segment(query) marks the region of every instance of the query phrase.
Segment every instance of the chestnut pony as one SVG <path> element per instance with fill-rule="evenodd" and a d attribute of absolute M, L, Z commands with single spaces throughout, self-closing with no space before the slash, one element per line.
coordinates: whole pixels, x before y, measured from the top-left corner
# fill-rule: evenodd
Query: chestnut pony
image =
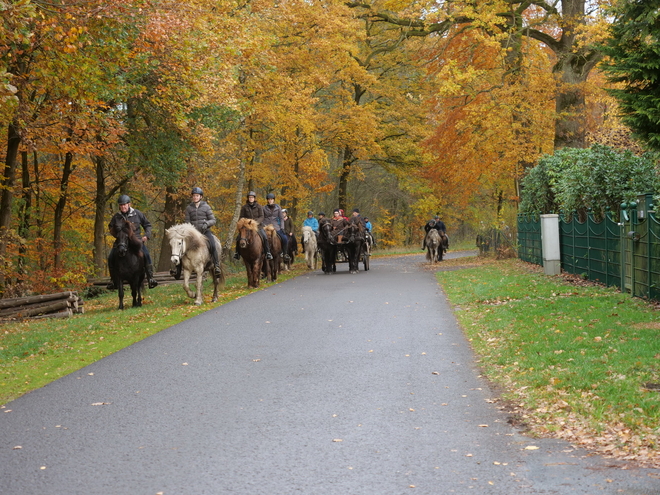
<path fill-rule="evenodd" d="M 266 260 L 264 264 L 265 272 L 268 281 L 276 281 L 280 271 L 281 263 L 283 262 L 282 257 L 282 244 L 279 236 L 272 225 L 267 225 L 265 228 L 266 235 L 269 243 L 270 251 L 273 257 L 273 260 Z"/>
<path fill-rule="evenodd" d="M 253 288 L 259 287 L 260 276 L 265 260 L 265 251 L 263 247 L 261 236 L 258 233 L 258 225 L 256 221 L 246 218 L 240 218 L 237 224 L 237 229 L 239 237 L 238 248 L 238 253 L 242 258 L 246 267 L 248 287 Z"/>

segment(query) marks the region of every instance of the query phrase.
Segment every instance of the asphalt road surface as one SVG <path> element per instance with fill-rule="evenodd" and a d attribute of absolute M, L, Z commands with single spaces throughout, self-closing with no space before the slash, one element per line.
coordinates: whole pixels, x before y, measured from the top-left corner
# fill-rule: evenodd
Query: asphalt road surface
<path fill-rule="evenodd" d="M 507 414 L 493 403 L 494 393 L 475 368 L 473 356 L 432 273 L 422 268 L 422 255 L 372 260 L 371 271 L 350 275 L 347 264 L 338 265 L 338 272 L 327 276 L 318 271 L 278 284 L 192 318 L 12 402 L 0 411 L 0 493 L 13 495 L 128 494 L 400 495 L 405 494 L 660 494 L 660 472 L 586 454 L 562 441 L 528 438 L 508 422 Z"/>

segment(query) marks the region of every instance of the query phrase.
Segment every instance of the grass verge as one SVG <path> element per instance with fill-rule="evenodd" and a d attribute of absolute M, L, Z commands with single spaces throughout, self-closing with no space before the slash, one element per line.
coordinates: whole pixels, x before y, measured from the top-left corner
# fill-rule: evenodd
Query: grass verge
<path fill-rule="evenodd" d="M 130 288 L 123 301 L 129 305 L 123 312 L 117 311 L 118 299 L 115 291 L 85 301 L 85 314 L 73 316 L 67 319 L 8 322 L 0 324 L 0 404 L 4 404 L 32 390 L 36 389 L 134 343 L 198 314 L 260 289 L 247 289 L 245 273 L 228 274 L 225 290 L 221 292 L 218 303 L 211 303 L 212 283 L 208 279 L 204 284 L 205 304 L 199 307 L 194 305 L 192 300 L 187 298 L 180 283 L 147 290 L 141 308 L 131 308 Z M 278 282 L 289 279 L 308 270 L 303 262 L 297 262 L 291 271 L 280 274 Z M 262 282 L 261 288 L 267 288 L 274 284 Z"/>
<path fill-rule="evenodd" d="M 660 342 L 658 338 L 660 315 L 652 305 L 614 290 L 586 283 L 576 284 L 559 277 L 546 277 L 541 268 L 515 260 L 485 262 L 466 258 L 448 261 L 443 268 L 453 265 L 478 265 L 464 270 L 436 273 L 455 311 L 456 315 L 480 360 L 484 374 L 504 391 L 503 396 L 532 431 L 539 435 L 560 437 L 598 453 L 660 466 Z"/>

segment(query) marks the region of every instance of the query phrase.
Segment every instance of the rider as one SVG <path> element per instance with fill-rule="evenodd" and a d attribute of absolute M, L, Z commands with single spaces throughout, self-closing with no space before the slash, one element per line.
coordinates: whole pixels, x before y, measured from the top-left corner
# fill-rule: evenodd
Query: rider
<path fill-rule="evenodd" d="M 242 207 L 239 214 L 239 220 L 242 218 L 246 218 L 254 220 L 258 225 L 258 229 L 257 231 L 262 240 L 263 246 L 265 247 L 266 257 L 269 261 L 273 259 L 265 232 L 263 228 L 264 216 L 263 208 L 256 200 L 256 193 L 253 191 L 249 191 L 247 197 L 247 202 Z M 236 247 L 234 255 L 235 260 L 240 260 L 240 255 L 238 251 L 239 247 L 240 235 L 236 242 Z"/>
<path fill-rule="evenodd" d="M 367 231 L 371 232 L 372 226 L 372 225 L 369 220 L 368 217 L 364 217 L 365 227 L 367 230 Z"/>
<path fill-rule="evenodd" d="M 315 235 L 318 241 L 319 224 L 318 220 L 314 217 L 314 213 L 311 210 L 307 212 L 307 218 L 303 222 L 303 227 L 307 226 L 311 228 Z M 304 245 L 303 239 L 301 236 L 301 244 Z"/>
<path fill-rule="evenodd" d="M 209 249 L 213 262 L 214 270 L 216 277 L 222 277 L 222 272 L 218 255 L 215 240 L 210 228 L 217 223 L 211 208 L 206 201 L 202 201 L 203 193 L 201 187 L 193 187 L 191 194 L 192 202 L 186 207 L 185 214 L 185 222 L 191 224 L 207 238 Z"/>
<path fill-rule="evenodd" d="M 361 218 L 360 212 L 358 208 L 355 208 L 352 213 L 352 217 L 357 217 L 360 221 L 360 222 L 363 226 L 365 225 L 365 221 L 362 216 Z"/>
<path fill-rule="evenodd" d="M 115 232 L 120 229 L 119 222 L 125 220 L 131 221 L 134 227 L 134 231 L 138 234 L 144 229 L 144 233 L 141 238 L 143 243 L 142 248 L 145 258 L 145 271 L 147 276 L 149 289 L 153 289 L 159 284 L 154 278 L 152 261 L 146 245 L 147 240 L 151 238 L 151 233 L 152 227 L 149 221 L 143 213 L 136 209 L 132 208 L 130 196 L 123 194 L 118 197 L 119 211 L 112 218 L 108 226 L 111 233 Z M 110 291 L 116 289 L 112 280 L 107 287 Z M 116 246 L 113 245 L 108 257 L 109 259 Z"/>
<path fill-rule="evenodd" d="M 288 215 L 288 209 L 282 209 L 282 212 L 284 220 L 283 229 L 287 237 L 288 242 L 291 249 L 295 252 L 297 249 L 296 241 L 293 236 L 293 232 L 294 228 L 293 225 L 293 221 Z"/>
<path fill-rule="evenodd" d="M 272 225 L 279 236 L 281 240 L 283 257 L 285 261 L 291 260 L 288 254 L 288 237 L 283 229 L 284 223 L 284 219 L 281 207 L 275 203 L 275 197 L 274 193 L 268 193 L 266 197 L 268 203 L 263 207 L 264 217 L 264 226 Z"/>
<path fill-rule="evenodd" d="M 435 229 L 442 233 L 446 235 L 446 228 L 444 222 L 442 222 L 437 214 L 430 220 L 425 224 L 424 229 L 426 233 L 424 238 L 422 250 L 426 250 L 426 237 L 431 229 Z"/>
<path fill-rule="evenodd" d="M 343 233 L 344 229 L 348 226 L 348 222 L 346 218 L 341 214 L 341 209 L 333 209 L 333 216 L 331 220 L 331 223 L 333 230 L 334 235 L 337 237 L 337 243 L 342 243 L 343 239 Z"/>

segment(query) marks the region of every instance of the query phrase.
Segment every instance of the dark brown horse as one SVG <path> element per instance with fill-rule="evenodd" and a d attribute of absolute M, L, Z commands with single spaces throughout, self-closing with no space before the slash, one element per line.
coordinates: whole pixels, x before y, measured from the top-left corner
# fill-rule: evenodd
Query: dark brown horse
<path fill-rule="evenodd" d="M 289 236 L 288 235 L 287 252 L 289 256 L 289 261 L 283 260 L 284 270 L 291 270 L 295 259 L 295 257 L 298 252 L 298 247 L 296 237 L 293 235 Z"/>
<path fill-rule="evenodd" d="M 336 256 L 337 248 L 336 241 L 332 233 L 332 225 L 329 218 L 324 218 L 319 221 L 319 233 L 318 242 L 319 248 L 322 254 L 322 268 L 324 273 L 328 274 L 336 271 Z"/>
<path fill-rule="evenodd" d="M 359 265 L 360 257 L 363 251 L 363 245 L 365 241 L 365 228 L 362 220 L 358 217 L 353 216 L 349 220 L 349 224 L 345 231 L 344 236 L 347 240 L 345 247 L 349 264 L 349 273 L 357 273 L 359 270 Z"/>
<path fill-rule="evenodd" d="M 133 299 L 132 306 L 137 307 L 142 306 L 141 290 L 145 275 L 145 262 L 142 248 L 143 244 L 140 238 L 136 235 L 132 222 L 124 219 L 119 225 L 119 230 L 114 230 L 110 233 L 117 238 L 108 258 L 108 267 L 113 283 L 118 290 L 119 304 L 118 309 L 124 309 L 124 288 L 123 284 L 126 280 L 130 285 Z"/>
<path fill-rule="evenodd" d="M 265 260 L 265 251 L 263 248 L 263 243 L 261 237 L 258 232 L 258 225 L 256 221 L 247 218 L 243 218 L 238 221 L 237 228 L 239 236 L 238 251 L 243 260 L 246 267 L 248 287 L 253 288 L 259 287 L 260 276 Z"/>
<path fill-rule="evenodd" d="M 271 260 L 265 260 L 264 264 L 267 281 L 277 281 L 277 277 L 280 271 L 280 265 L 282 261 L 282 249 L 281 240 L 275 229 L 272 225 L 267 225 L 265 229 L 270 249 L 273 259 Z"/>

